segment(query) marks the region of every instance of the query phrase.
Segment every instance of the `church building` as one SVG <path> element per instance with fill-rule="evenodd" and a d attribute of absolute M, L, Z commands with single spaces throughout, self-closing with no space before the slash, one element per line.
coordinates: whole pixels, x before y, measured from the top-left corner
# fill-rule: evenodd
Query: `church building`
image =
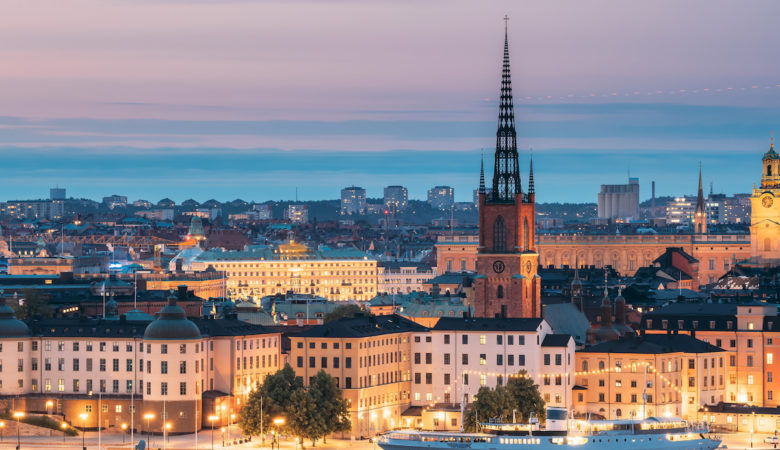
<path fill-rule="evenodd" d="M 508 38 L 505 30 L 505 40 L 496 146 L 494 160 L 494 169 L 491 192 L 486 191 L 484 176 L 484 164 L 481 169 L 478 195 L 479 201 L 479 244 L 477 250 L 476 265 L 474 315 L 478 317 L 496 317 L 531 318 L 540 317 L 540 299 L 541 281 L 537 273 L 539 255 L 536 250 L 535 221 L 535 199 L 532 162 L 530 166 L 528 192 L 523 193 L 519 171 L 509 57 Z"/>

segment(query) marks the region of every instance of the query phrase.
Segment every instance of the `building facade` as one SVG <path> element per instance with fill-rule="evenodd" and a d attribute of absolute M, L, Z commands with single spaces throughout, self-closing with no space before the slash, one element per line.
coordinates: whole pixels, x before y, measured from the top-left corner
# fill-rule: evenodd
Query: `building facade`
<path fill-rule="evenodd" d="M 437 276 L 436 269 L 426 265 L 418 263 L 404 262 L 381 262 L 377 268 L 378 278 L 378 292 L 390 294 L 405 294 L 415 291 L 422 291 L 425 287 L 425 283 Z"/>
<path fill-rule="evenodd" d="M 449 210 L 454 204 L 454 189 L 449 186 L 436 186 L 428 190 L 427 197 L 427 201 L 433 208 L 441 210 Z"/>
<path fill-rule="evenodd" d="M 598 218 L 603 219 L 639 219 L 639 182 L 638 178 L 629 178 L 628 184 L 608 185 L 601 185 L 601 189 L 598 195 Z"/>
<path fill-rule="evenodd" d="M 362 187 L 351 186 L 341 190 L 341 215 L 359 215 L 365 213 L 366 205 L 366 191 Z"/>
<path fill-rule="evenodd" d="M 384 188 L 384 205 L 388 208 L 394 208 L 398 211 L 405 209 L 408 201 L 408 191 L 406 187 L 397 185 L 392 186 L 388 186 Z"/>

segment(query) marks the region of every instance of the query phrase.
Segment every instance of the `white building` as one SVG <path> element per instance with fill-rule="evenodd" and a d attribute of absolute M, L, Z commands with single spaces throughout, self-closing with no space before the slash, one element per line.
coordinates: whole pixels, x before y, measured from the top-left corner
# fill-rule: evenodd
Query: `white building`
<path fill-rule="evenodd" d="M 428 191 L 427 198 L 427 202 L 434 208 L 442 210 L 448 210 L 454 205 L 454 188 L 447 186 L 435 186 Z"/>
<path fill-rule="evenodd" d="M 172 297 L 155 321 L 141 312 L 132 312 L 125 316 L 112 316 L 102 319 L 45 319 L 26 323 L 15 319 L 13 310 L 0 299 L 0 369 L 0 401 L 0 407 L 15 411 L 61 414 L 64 420 L 88 428 L 120 429 L 122 423 L 134 428 L 136 433 L 150 431 L 157 434 L 167 422 L 175 434 L 210 426 L 208 415 L 219 414 L 217 425 L 227 424 L 231 413 L 235 415 L 246 400 L 251 388 L 281 367 L 280 334 L 234 319 L 188 319 Z M 147 413 L 155 416 L 147 422 L 144 417 Z"/>
<path fill-rule="evenodd" d="M 432 279 L 436 276 L 436 269 L 420 263 L 406 262 L 380 262 L 377 268 L 378 272 L 378 292 L 392 294 L 405 294 L 414 291 L 420 291 L 424 290 L 424 283 Z"/>
<path fill-rule="evenodd" d="M 285 210 L 285 219 L 293 223 L 305 224 L 309 222 L 308 214 L 308 210 L 307 205 L 303 204 L 290 204 Z"/>
<path fill-rule="evenodd" d="M 601 185 L 601 190 L 598 195 L 598 218 L 605 219 L 628 218 L 639 219 L 639 183 L 638 178 L 629 178 L 629 184 L 605 185 Z"/>
<path fill-rule="evenodd" d="M 352 186 L 341 190 L 341 215 L 357 215 L 365 213 L 366 205 L 366 190 L 360 187 Z"/>
<path fill-rule="evenodd" d="M 408 200 L 408 192 L 407 188 L 397 185 L 392 186 L 388 186 L 384 188 L 384 205 L 388 208 L 395 208 L 397 211 L 406 208 Z"/>
<path fill-rule="evenodd" d="M 523 369 L 538 385 L 544 400 L 550 406 L 571 407 L 575 365 L 574 356 L 575 344 L 570 335 L 554 334 L 549 324 L 544 319 L 460 318 L 442 317 L 433 328 L 426 332 L 416 333 L 412 343 L 412 405 L 419 406 L 442 404 L 458 404 L 465 398 L 467 404 L 471 402 L 481 386 L 493 387 L 505 383 Z"/>

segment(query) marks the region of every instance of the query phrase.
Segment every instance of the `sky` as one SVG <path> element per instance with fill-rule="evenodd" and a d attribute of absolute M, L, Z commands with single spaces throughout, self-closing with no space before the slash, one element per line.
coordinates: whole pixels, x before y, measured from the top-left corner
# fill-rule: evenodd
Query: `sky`
<path fill-rule="evenodd" d="M 383 185 L 407 185 L 410 197 L 422 199 L 433 185 L 452 185 L 458 201 L 469 201 L 477 182 L 481 154 L 489 170 L 494 149 L 505 15 L 509 16 L 508 26 L 519 147 L 524 180 L 532 151 L 538 202 L 595 201 L 600 184 L 624 183 L 629 173 L 640 178 L 642 200 L 650 196 L 650 180 L 656 180 L 656 195 L 695 194 L 699 161 L 706 184 L 726 194 L 748 192 L 760 176 L 760 159 L 780 121 L 780 59 L 776 55 L 780 1 L 675 0 L 671 1 L 577 0 L 536 1 L 384 0 L 274 1 L 248 0 L 6 0 L 0 8 L 0 174 L 4 181 L 0 199 L 44 198 L 52 186 L 66 187 L 69 196 L 97 198 L 114 193 L 154 201 L 164 198 L 275 200 L 298 198 L 305 200 L 338 198 L 340 188 L 354 184 L 366 188 L 369 197 L 381 197 Z"/>

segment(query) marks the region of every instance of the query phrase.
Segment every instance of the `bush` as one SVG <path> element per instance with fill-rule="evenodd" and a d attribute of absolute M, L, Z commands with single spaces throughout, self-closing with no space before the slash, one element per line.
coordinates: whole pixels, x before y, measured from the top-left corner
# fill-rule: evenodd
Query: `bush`
<path fill-rule="evenodd" d="M 69 424 L 68 427 L 63 430 L 61 427 L 61 422 L 45 416 L 26 416 L 21 419 L 20 422 L 39 427 L 62 431 L 69 436 L 76 436 L 80 433 Z M 7 411 L 0 414 L 0 418 L 9 421 L 15 421 L 16 419 Z"/>

